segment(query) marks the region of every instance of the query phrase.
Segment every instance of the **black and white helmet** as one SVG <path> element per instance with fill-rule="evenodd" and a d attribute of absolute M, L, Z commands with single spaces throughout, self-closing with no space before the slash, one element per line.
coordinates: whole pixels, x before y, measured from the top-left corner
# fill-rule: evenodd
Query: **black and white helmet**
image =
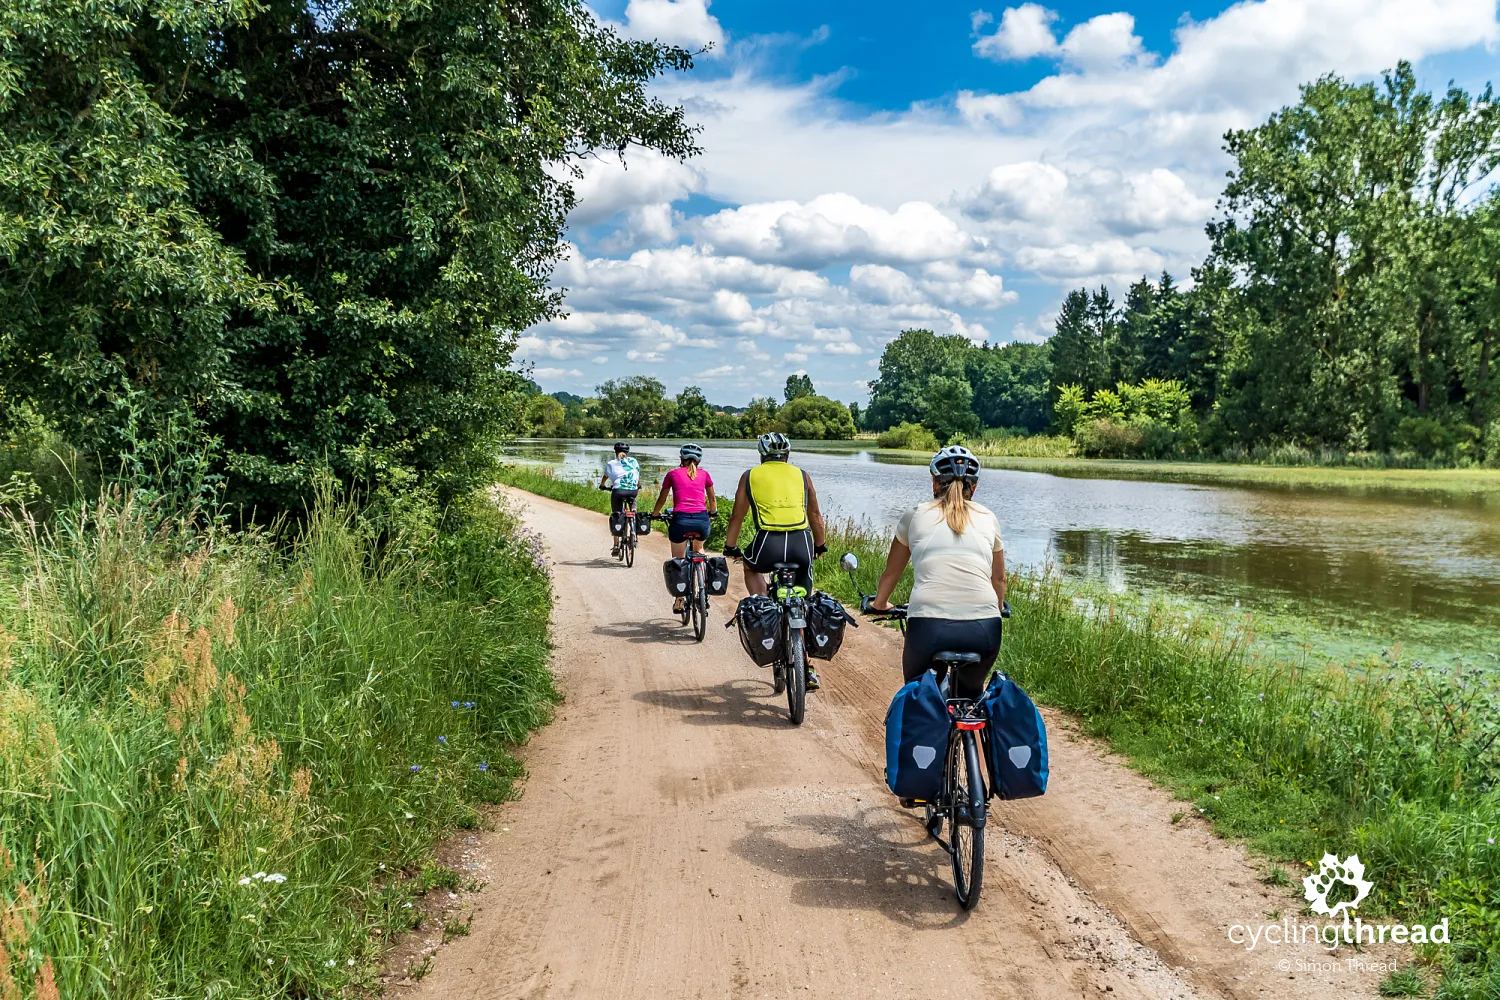
<path fill-rule="evenodd" d="M 962 479 L 965 484 L 972 485 L 977 484 L 980 468 L 980 462 L 969 449 L 959 445 L 950 445 L 939 450 L 931 460 L 929 468 L 932 475 L 942 481 L 950 481 L 954 479 Z"/>
<path fill-rule="evenodd" d="M 680 459 L 685 461 L 690 460 L 696 463 L 701 463 L 703 455 L 703 450 L 697 443 L 686 443 L 679 450 Z"/>
<path fill-rule="evenodd" d="M 784 458 L 790 453 L 791 443 L 785 434 L 778 432 L 769 432 L 759 436 L 757 443 L 758 450 L 762 458 Z"/>

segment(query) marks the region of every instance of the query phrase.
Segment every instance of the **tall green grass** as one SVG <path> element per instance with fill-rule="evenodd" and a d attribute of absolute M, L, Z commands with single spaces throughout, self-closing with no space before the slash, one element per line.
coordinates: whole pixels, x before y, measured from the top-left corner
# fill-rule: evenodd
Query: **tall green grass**
<path fill-rule="evenodd" d="M 505 512 L 482 498 L 443 512 L 410 500 L 370 517 L 325 500 L 294 532 L 229 533 L 112 496 L 44 523 L 13 517 L 2 553 L 11 582 L 0 602 L 0 916 L 0 995 L 105 999 L 331 997 L 374 987 L 382 940 L 413 923 L 412 894 L 454 877 L 435 868 L 431 847 L 441 831 L 478 823 L 477 805 L 507 798 L 520 768 L 508 751 L 548 718 L 555 698 L 547 666 L 550 583 L 539 545 Z"/>

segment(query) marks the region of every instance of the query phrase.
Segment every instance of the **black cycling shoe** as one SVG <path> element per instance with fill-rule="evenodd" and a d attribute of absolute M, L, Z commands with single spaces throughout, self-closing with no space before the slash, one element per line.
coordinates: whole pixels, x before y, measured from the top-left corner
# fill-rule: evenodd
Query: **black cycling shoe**
<path fill-rule="evenodd" d="M 808 668 L 805 675 L 806 680 L 805 685 L 805 689 L 810 692 L 820 689 L 820 683 L 818 675 L 815 670 Z"/>

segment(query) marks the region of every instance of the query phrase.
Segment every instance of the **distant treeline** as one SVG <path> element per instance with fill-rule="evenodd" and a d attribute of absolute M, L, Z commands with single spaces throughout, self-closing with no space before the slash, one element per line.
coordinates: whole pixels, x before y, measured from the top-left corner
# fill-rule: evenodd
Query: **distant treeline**
<path fill-rule="evenodd" d="M 663 383 L 646 375 L 607 380 L 596 388 L 597 396 L 587 398 L 564 392 L 547 395 L 538 390 L 525 403 L 522 432 L 533 436 L 607 438 L 676 437 L 694 439 L 750 438 L 775 429 L 803 439 L 846 439 L 854 437 L 861 417 L 857 404 L 847 405 L 817 394 L 809 375 L 788 376 L 780 403 L 770 397 L 752 399 L 746 408 L 710 405 L 700 387 L 688 386 L 674 398 L 667 395 Z"/>
<path fill-rule="evenodd" d="M 1220 202 L 1221 215 L 1207 226 L 1211 251 L 1186 288 L 1167 275 L 1133 284 L 1121 304 L 1104 288 L 1069 293 L 1047 344 L 974 347 L 962 338 L 908 330 L 886 349 L 865 422 L 872 429 L 919 423 L 943 440 L 997 426 L 1070 435 L 1085 455 L 1244 455 L 1278 450 L 1465 464 L 1500 464 L 1500 377 L 1496 358 L 1500 310 L 1500 200 L 1492 181 L 1500 160 L 1500 112 L 1489 89 L 1475 98 L 1454 87 L 1440 101 L 1417 89 L 1411 67 L 1403 63 L 1379 85 L 1350 85 L 1332 76 L 1303 87 L 1302 100 L 1255 129 L 1228 133 L 1226 148 L 1237 162 Z"/>

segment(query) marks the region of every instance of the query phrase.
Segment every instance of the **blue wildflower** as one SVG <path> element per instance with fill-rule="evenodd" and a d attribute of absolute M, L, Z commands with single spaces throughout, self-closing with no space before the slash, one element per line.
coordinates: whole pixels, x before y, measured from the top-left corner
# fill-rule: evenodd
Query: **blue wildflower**
<path fill-rule="evenodd" d="M 415 764 L 410 766 L 410 770 L 412 773 L 416 773 L 420 771 L 420 766 Z"/>
<path fill-rule="evenodd" d="M 487 762 L 481 762 L 479 765 L 479 770 L 482 772 L 487 772 L 489 768 Z"/>
<path fill-rule="evenodd" d="M 446 736 L 441 735 L 437 737 L 439 743 L 446 745 L 447 741 Z"/>

